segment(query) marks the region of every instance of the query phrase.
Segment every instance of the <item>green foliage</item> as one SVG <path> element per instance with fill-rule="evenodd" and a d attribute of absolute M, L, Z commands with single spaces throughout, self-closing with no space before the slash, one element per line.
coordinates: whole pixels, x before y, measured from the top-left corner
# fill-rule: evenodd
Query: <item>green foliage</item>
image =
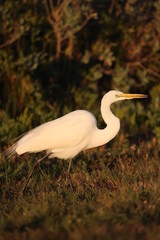
<path fill-rule="evenodd" d="M 160 103 L 160 85 L 157 85 L 153 87 L 150 92 L 151 94 L 150 111 L 148 113 L 148 125 L 151 126 L 153 132 L 156 136 L 160 144 L 160 113 L 159 109 Z"/>
<path fill-rule="evenodd" d="M 71 2 L 59 1 L 53 1 L 53 7 L 50 1 L 21 1 L 17 0 L 13 2 L 7 0 L 2 2 L 0 7 L 1 15 L 0 42 L 0 114 L 1 118 L 0 133 L 2 144 L 41 123 L 62 115 L 74 109 L 84 108 L 93 112 L 97 117 L 99 126 L 104 127 L 99 111 L 100 101 L 104 93 L 111 89 L 118 89 L 125 92 L 132 92 L 147 93 L 149 98 L 143 101 L 127 102 L 113 105 L 114 113 L 123 120 L 121 125 L 127 139 L 135 140 L 139 136 L 149 137 L 154 135 L 158 140 L 160 135 L 159 104 L 159 69 L 160 63 L 159 52 L 160 48 L 159 41 L 159 9 L 160 4 L 159 0 L 149 3 L 129 0 L 122 3 L 111 1 L 106 2 L 90 1 L 86 4 L 80 1 Z M 56 32 L 54 21 L 57 21 L 57 30 Z M 133 131 L 135 136 L 133 139 Z"/>
<path fill-rule="evenodd" d="M 160 43 L 159 39 L 160 31 L 160 0 L 150 1 L 141 0 L 115 1 L 103 1 L 91 0 L 85 2 L 81 0 L 59 0 L 55 1 L 43 0 L 17 0 L 13 1 L 3 0 L 0 5 L 0 121 L 0 151 L 4 150 L 11 145 L 9 141 L 42 123 L 54 119 L 75 109 L 86 109 L 95 114 L 98 121 L 98 127 L 103 128 L 104 124 L 99 108 L 102 96 L 111 89 L 134 93 L 145 93 L 149 95 L 148 99 L 115 103 L 112 107 L 113 112 L 121 119 L 121 130 L 116 139 L 107 145 L 108 148 L 102 148 L 78 156 L 72 166 L 72 179 L 75 189 L 74 194 L 70 190 L 65 175 L 67 165 L 62 161 L 44 161 L 35 171 L 28 185 L 23 198 L 17 198 L 31 169 L 36 156 L 24 156 L 23 160 L 14 156 L 9 160 L 0 160 L 0 239 L 118 239 L 129 239 L 125 232 L 130 233 L 130 239 L 160 239 L 159 233 L 160 213 L 159 203 L 160 197 L 159 186 L 160 182 L 159 175 L 160 114 L 160 86 L 159 82 L 160 74 Z"/>

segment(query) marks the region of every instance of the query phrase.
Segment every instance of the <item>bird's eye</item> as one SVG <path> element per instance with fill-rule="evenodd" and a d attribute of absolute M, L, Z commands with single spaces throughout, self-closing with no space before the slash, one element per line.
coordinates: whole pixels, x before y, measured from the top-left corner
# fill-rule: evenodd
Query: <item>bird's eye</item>
<path fill-rule="evenodd" d="M 117 98 L 121 97 L 117 94 L 114 96 Z"/>

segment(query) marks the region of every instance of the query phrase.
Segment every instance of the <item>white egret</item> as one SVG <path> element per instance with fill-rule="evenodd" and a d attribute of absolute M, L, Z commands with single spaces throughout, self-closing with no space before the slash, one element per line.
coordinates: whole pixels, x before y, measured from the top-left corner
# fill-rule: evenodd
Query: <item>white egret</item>
<path fill-rule="evenodd" d="M 110 91 L 103 96 L 101 103 L 101 113 L 104 120 L 107 126 L 103 129 L 98 129 L 96 119 L 94 115 L 88 111 L 84 110 L 77 110 L 67 114 L 64 116 L 52 121 L 43 124 L 31 130 L 27 133 L 11 147 L 8 151 L 9 154 L 17 153 L 19 155 L 26 153 L 35 153 L 43 151 L 46 151 L 46 156 L 43 158 L 38 160 L 34 166 L 35 167 L 37 163 L 41 161 L 46 157 L 51 158 L 56 157 L 62 159 L 70 159 L 68 171 L 68 177 L 69 177 L 72 158 L 82 151 L 88 149 L 100 146 L 105 144 L 114 138 L 117 134 L 120 128 L 120 120 L 112 113 L 110 109 L 110 105 L 115 102 L 127 99 L 142 98 L 146 98 L 147 96 L 143 94 L 126 94 L 119 91 Z M 30 177 L 32 173 L 34 168 L 29 176 Z M 28 183 L 29 177 L 27 181 Z M 70 183 L 71 186 L 71 180 Z"/>

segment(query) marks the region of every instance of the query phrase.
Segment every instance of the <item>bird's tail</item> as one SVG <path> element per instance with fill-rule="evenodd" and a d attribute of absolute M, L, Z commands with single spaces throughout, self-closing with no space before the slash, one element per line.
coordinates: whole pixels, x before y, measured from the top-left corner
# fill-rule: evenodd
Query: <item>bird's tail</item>
<path fill-rule="evenodd" d="M 7 159 L 13 155 L 16 151 L 17 145 L 19 144 L 17 144 L 19 139 L 23 137 L 23 136 L 29 132 L 30 131 L 28 131 L 24 133 L 15 138 L 10 140 L 8 143 L 9 144 L 13 143 L 11 142 L 15 142 L 15 143 L 11 145 L 11 146 L 0 154 L 0 155 L 2 158 L 6 157 Z"/>
<path fill-rule="evenodd" d="M 16 151 L 17 146 L 17 142 L 10 147 L 1 153 L 2 158 L 7 158 L 7 159 L 13 155 Z"/>

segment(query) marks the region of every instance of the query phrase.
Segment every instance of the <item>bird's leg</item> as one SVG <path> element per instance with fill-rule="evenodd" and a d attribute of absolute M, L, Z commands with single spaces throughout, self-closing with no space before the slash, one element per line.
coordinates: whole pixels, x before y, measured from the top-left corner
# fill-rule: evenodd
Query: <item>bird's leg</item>
<path fill-rule="evenodd" d="M 67 173 L 67 177 L 72 191 L 73 191 L 73 187 L 70 175 L 70 171 L 72 160 L 72 158 L 70 158 L 68 169 Z"/>
<path fill-rule="evenodd" d="M 29 181 L 33 173 L 35 168 L 41 161 L 45 159 L 48 155 L 47 155 L 43 157 L 35 161 L 35 162 L 29 175 L 24 186 L 23 187 L 20 193 L 20 196 L 23 196 L 23 193 L 28 184 Z"/>

